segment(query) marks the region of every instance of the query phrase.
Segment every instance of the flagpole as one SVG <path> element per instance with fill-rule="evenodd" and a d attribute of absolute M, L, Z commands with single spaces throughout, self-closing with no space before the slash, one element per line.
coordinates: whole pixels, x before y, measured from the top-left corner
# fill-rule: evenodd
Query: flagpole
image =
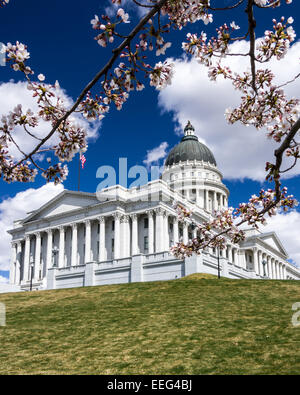
<path fill-rule="evenodd" d="M 78 168 L 78 191 L 80 191 L 80 170 L 81 164 L 80 155 L 80 151 L 79 154 L 79 159 L 78 163 L 79 167 Z"/>

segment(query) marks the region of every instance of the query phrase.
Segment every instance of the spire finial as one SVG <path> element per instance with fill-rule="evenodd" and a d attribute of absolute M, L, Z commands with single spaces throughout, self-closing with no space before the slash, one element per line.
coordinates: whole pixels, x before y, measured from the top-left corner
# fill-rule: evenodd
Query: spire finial
<path fill-rule="evenodd" d="M 189 120 L 186 126 L 185 125 L 184 132 L 185 136 L 192 135 L 194 135 L 194 132 L 195 130 L 193 126 Z"/>

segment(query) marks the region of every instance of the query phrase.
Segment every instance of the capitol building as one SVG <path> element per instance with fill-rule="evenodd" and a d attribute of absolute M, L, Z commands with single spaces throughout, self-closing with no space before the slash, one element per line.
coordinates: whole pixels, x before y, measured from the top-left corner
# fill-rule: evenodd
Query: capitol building
<path fill-rule="evenodd" d="M 96 193 L 89 193 L 65 190 L 47 203 L 14 223 L 14 228 L 8 231 L 12 237 L 12 253 L 10 275 L 10 283 L 13 290 L 30 290 L 53 289 L 147 281 L 170 280 L 196 273 L 204 273 L 217 274 L 219 268 L 221 276 L 236 279 L 300 279 L 300 270 L 287 261 L 288 255 L 278 236 L 274 232 L 264 233 L 254 229 L 245 229 L 246 239 L 238 244 L 228 242 L 225 250 L 208 248 L 200 254 L 183 259 L 178 259 L 172 255 L 169 248 L 182 239 L 186 244 L 190 238 L 197 237 L 197 232 L 188 221 L 180 222 L 173 205 L 175 200 L 193 211 L 193 219 L 199 223 L 213 218 L 214 211 L 228 207 L 229 191 L 222 181 L 222 174 L 218 168 L 213 154 L 195 135 L 193 126 L 189 122 L 184 131 L 184 137 L 170 152 L 165 162 L 164 169 L 160 178 L 139 187 L 127 188 L 117 185 L 102 189 Z"/>

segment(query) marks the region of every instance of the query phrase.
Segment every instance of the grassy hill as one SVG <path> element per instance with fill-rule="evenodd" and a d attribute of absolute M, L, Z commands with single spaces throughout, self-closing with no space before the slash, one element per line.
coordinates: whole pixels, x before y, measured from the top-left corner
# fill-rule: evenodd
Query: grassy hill
<path fill-rule="evenodd" d="M 217 374 L 300 374 L 300 328 L 291 326 L 292 304 L 300 300 L 300 281 L 278 281 L 217 279 L 208 275 L 194 275 L 183 279 L 163 282 L 141 283 L 26 293 L 0 295 L 0 302 L 5 303 L 7 310 L 7 327 L 0 327 L 0 374 Z"/>

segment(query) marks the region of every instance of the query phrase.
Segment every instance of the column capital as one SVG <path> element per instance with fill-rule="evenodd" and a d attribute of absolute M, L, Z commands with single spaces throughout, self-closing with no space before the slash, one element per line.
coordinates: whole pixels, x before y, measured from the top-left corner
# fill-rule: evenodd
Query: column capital
<path fill-rule="evenodd" d="M 165 210 L 163 208 L 159 207 L 158 207 L 154 209 L 154 211 L 156 215 L 164 215 Z"/>
<path fill-rule="evenodd" d="M 77 227 L 78 223 L 73 223 L 71 224 L 72 230 L 77 229 Z"/>
<path fill-rule="evenodd" d="M 112 216 L 116 219 L 121 219 L 122 215 L 122 213 L 117 211 L 113 213 Z"/>
<path fill-rule="evenodd" d="M 97 217 L 98 221 L 101 223 L 105 223 L 105 216 L 101 216 Z"/>
<path fill-rule="evenodd" d="M 130 214 L 131 219 L 133 220 L 137 220 L 138 216 L 138 214 L 137 213 L 134 213 Z"/>
<path fill-rule="evenodd" d="M 47 234 L 50 235 L 52 234 L 53 230 L 54 229 L 50 228 L 46 230 Z"/>
<path fill-rule="evenodd" d="M 146 211 L 146 214 L 149 216 L 147 217 L 152 216 L 154 215 L 154 210 L 152 209 L 150 209 Z"/>
<path fill-rule="evenodd" d="M 91 219 L 85 219 L 83 222 L 86 226 L 91 224 Z"/>
<path fill-rule="evenodd" d="M 123 215 L 121 218 L 121 223 L 128 223 L 129 221 L 129 215 Z"/>
<path fill-rule="evenodd" d="M 26 234 L 25 237 L 25 241 L 29 241 L 31 236 L 30 234 Z"/>
<path fill-rule="evenodd" d="M 65 225 L 60 225 L 58 228 L 61 233 L 65 231 Z"/>

